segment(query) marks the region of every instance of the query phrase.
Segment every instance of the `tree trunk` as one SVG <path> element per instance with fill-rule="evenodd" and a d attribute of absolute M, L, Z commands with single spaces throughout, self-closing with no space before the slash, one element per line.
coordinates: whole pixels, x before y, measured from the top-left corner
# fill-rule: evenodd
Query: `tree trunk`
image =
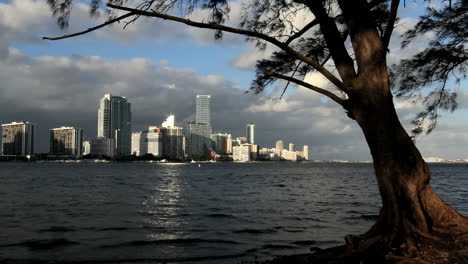
<path fill-rule="evenodd" d="M 396 113 L 391 94 L 362 94 L 350 97 L 350 104 L 347 108 L 351 117 L 357 121 L 363 132 L 370 149 L 374 164 L 375 172 L 383 204 L 377 222 L 366 234 L 359 236 L 350 236 L 346 238 L 349 249 L 353 252 L 360 252 L 377 249 L 384 250 L 383 254 L 393 253 L 411 257 L 417 256 L 422 240 L 427 239 L 438 240 L 449 237 L 456 239 L 461 237 L 459 246 L 466 248 L 466 232 L 468 228 L 468 220 L 447 204 L 435 193 L 430 184 L 430 170 L 412 140 L 402 126 Z M 364 81 L 373 79 L 360 76 Z M 366 85 L 378 85 L 376 81 Z M 389 82 L 384 79 L 381 83 Z M 368 93 L 374 89 L 367 89 Z M 365 89 L 355 89 L 365 91 Z"/>

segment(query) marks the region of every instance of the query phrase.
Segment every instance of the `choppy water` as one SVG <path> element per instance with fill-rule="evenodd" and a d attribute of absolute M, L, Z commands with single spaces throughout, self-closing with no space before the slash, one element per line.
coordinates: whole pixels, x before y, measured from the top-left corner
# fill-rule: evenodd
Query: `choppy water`
<path fill-rule="evenodd" d="M 9 263 L 42 262 L 160 263 L 247 263 L 251 261 L 267 259 L 280 255 L 308 252 L 310 247 L 324 247 L 343 243 L 343 236 L 350 233 L 362 233 L 368 229 L 377 216 L 380 202 L 371 164 L 256 163 L 252 164 L 217 163 L 213 164 L 205 163 L 200 167 L 196 164 L 117 163 L 0 163 L 0 261 Z M 431 166 L 434 187 L 443 198 L 464 214 L 468 214 L 468 164 L 440 164 Z"/>

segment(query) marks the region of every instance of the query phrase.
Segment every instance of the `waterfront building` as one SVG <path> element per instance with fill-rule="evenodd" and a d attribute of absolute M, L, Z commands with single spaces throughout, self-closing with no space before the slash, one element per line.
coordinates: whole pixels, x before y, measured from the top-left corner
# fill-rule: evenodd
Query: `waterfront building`
<path fill-rule="evenodd" d="M 91 146 L 90 141 L 83 141 L 83 150 L 82 155 L 87 155 L 91 154 Z"/>
<path fill-rule="evenodd" d="M 95 139 L 92 139 L 90 143 L 91 149 L 91 155 L 101 156 L 114 157 L 116 149 L 115 144 L 115 139 L 111 138 L 101 137 L 99 137 Z"/>
<path fill-rule="evenodd" d="M 233 160 L 239 162 L 247 162 L 251 161 L 251 145 L 246 144 L 248 145 L 237 146 L 233 147 Z"/>
<path fill-rule="evenodd" d="M 234 140 L 233 141 L 232 145 L 235 146 L 239 146 L 243 144 L 248 144 L 247 139 L 246 137 L 238 137 Z"/>
<path fill-rule="evenodd" d="M 132 117 L 131 110 L 131 104 L 128 102 L 126 97 L 116 96 L 105 94 L 103 98 L 100 100 L 98 112 L 98 137 L 103 137 L 113 139 L 115 140 L 115 145 L 116 149 L 115 154 L 120 156 L 123 155 L 129 155 L 131 151 L 131 121 Z"/>
<path fill-rule="evenodd" d="M 288 149 L 290 152 L 294 152 L 294 144 L 293 143 L 289 143 L 289 149 Z"/>
<path fill-rule="evenodd" d="M 275 148 L 271 149 L 263 148 L 259 150 L 258 158 L 261 160 L 270 160 L 277 161 L 281 159 L 281 151 L 280 151 Z"/>
<path fill-rule="evenodd" d="M 152 154 L 155 157 L 162 157 L 162 135 L 159 131 L 161 129 L 151 126 L 150 126 L 148 130 L 140 132 L 136 132 L 132 133 L 132 152 L 131 150 L 132 155 L 141 156 L 148 154 Z"/>
<path fill-rule="evenodd" d="M 14 122 L 7 124 L 2 124 L 2 155 L 20 155 L 24 156 L 28 155 L 32 155 L 34 150 L 34 124 L 23 121 L 18 122 Z"/>
<path fill-rule="evenodd" d="M 293 161 L 297 161 L 298 159 L 297 153 L 293 151 L 285 150 L 284 149 L 281 153 L 281 158 L 285 160 Z"/>
<path fill-rule="evenodd" d="M 180 159 L 184 158 L 185 154 L 184 150 L 185 148 L 184 143 L 185 141 L 182 128 L 175 125 L 175 115 L 171 115 L 162 123 L 162 127 L 160 130 L 162 137 L 162 157 L 166 159 Z"/>
<path fill-rule="evenodd" d="M 244 143 L 245 144 L 241 144 L 241 146 L 249 146 L 250 156 L 250 160 L 257 160 L 258 158 L 258 149 L 259 149 L 258 145 L 254 144 Z"/>
<path fill-rule="evenodd" d="M 275 149 L 281 152 L 284 148 L 284 142 L 282 140 L 278 140 L 280 141 L 277 141 L 275 145 Z"/>
<path fill-rule="evenodd" d="M 211 95 L 196 95 L 196 117 L 195 122 L 199 124 L 202 123 L 206 124 L 211 127 Z"/>
<path fill-rule="evenodd" d="M 218 154 L 221 154 L 226 155 L 232 154 L 232 138 L 231 134 L 225 133 L 214 133 L 212 134 L 211 135 L 212 147 L 214 151 Z"/>
<path fill-rule="evenodd" d="M 246 133 L 247 143 L 251 144 L 255 144 L 255 125 L 251 123 L 248 123 L 246 127 Z"/>
<path fill-rule="evenodd" d="M 82 155 L 83 139 L 83 133 L 82 129 L 73 127 L 68 127 L 62 126 L 62 127 L 50 129 L 50 154 L 55 155 L 61 155 L 72 156 L 78 159 Z"/>
<path fill-rule="evenodd" d="M 309 150 L 308 145 L 304 145 L 303 148 L 303 156 L 304 160 L 309 160 Z"/>
<path fill-rule="evenodd" d="M 187 125 L 186 135 L 187 145 L 186 144 L 187 150 L 187 155 L 190 157 L 197 156 L 202 157 L 209 156 L 209 151 L 211 148 L 211 141 L 210 136 L 211 132 L 211 128 L 208 124 L 204 123 L 189 122 Z"/>

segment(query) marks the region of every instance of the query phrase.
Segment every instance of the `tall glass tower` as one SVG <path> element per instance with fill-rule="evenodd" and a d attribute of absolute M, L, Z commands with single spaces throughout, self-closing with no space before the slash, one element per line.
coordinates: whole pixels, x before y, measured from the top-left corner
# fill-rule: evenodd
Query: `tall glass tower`
<path fill-rule="evenodd" d="M 197 95 L 196 98 L 196 123 L 199 124 L 203 123 L 209 125 L 207 126 L 211 126 L 211 96 L 209 95 Z"/>
<path fill-rule="evenodd" d="M 117 96 L 113 96 L 109 94 L 105 94 L 103 98 L 100 101 L 98 112 L 98 137 L 110 138 L 115 140 L 116 151 L 116 155 L 129 155 L 131 152 L 131 104 L 128 102 L 126 97 Z"/>
<path fill-rule="evenodd" d="M 248 123 L 246 127 L 246 135 L 248 143 L 253 144 L 255 144 L 255 125 L 251 123 Z"/>

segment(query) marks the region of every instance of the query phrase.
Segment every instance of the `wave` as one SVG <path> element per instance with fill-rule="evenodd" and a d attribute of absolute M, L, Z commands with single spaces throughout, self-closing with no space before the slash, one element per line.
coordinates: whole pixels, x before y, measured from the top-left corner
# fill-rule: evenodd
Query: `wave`
<path fill-rule="evenodd" d="M 78 242 L 68 240 L 63 238 L 58 238 L 60 239 L 37 239 L 29 240 L 17 243 L 7 244 L 0 245 L 0 247 L 27 247 L 32 250 L 45 250 L 79 244 Z"/>
<path fill-rule="evenodd" d="M 210 239 L 188 238 L 190 239 L 172 239 L 150 240 L 139 240 L 129 241 L 121 243 L 99 246 L 102 248 L 107 248 L 130 247 L 148 246 L 152 245 L 160 245 L 167 244 L 165 245 L 184 244 L 198 244 L 202 243 L 207 244 L 243 244 L 236 241 L 228 240 Z"/>
<path fill-rule="evenodd" d="M 73 227 L 55 226 L 51 226 L 51 227 L 43 229 L 38 230 L 39 233 L 56 232 L 72 232 L 77 231 L 79 230 Z"/>
<path fill-rule="evenodd" d="M 99 264 L 112 263 L 166 263 L 189 262 L 187 263 L 212 261 L 226 259 L 231 259 L 244 257 L 248 255 L 248 252 L 240 252 L 242 253 L 223 255 L 200 256 L 186 257 L 164 258 L 135 258 L 101 259 L 77 260 L 61 260 L 58 262 L 55 260 L 29 259 L 3 259 L 1 263 L 10 264 L 22 264 L 26 263 L 39 264 L 55 264 L 59 263 L 66 264 L 82 264 L 95 263 Z"/>
<path fill-rule="evenodd" d="M 242 233 L 253 234 L 263 234 L 274 233 L 278 231 L 274 229 L 242 229 L 238 230 L 235 230 L 231 232 L 238 234 Z"/>

